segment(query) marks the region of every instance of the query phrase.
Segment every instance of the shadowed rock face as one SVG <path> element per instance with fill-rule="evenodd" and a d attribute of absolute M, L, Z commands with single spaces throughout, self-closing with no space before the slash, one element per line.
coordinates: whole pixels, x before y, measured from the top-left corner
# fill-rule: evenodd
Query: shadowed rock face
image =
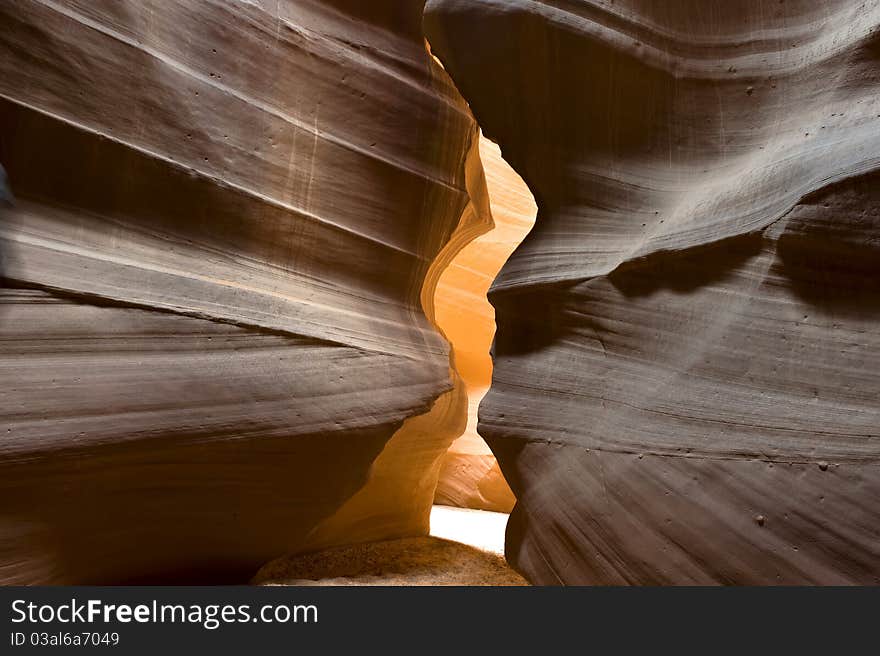
<path fill-rule="evenodd" d="M 493 383 L 480 411 L 480 433 L 488 440 L 518 500 L 508 530 L 507 558 L 534 583 L 768 583 L 877 584 L 880 578 L 880 194 L 880 6 L 877 2 L 621 1 L 429 0 L 425 33 L 483 127 L 534 192 L 539 207 L 537 225 L 505 266 L 490 293 L 498 322 Z"/>
<path fill-rule="evenodd" d="M 474 120 L 449 80 L 424 49 L 421 1 L 213 1 L 149 2 L 74 0 L 58 3 L 27 0 L 0 5 L 0 154 L 19 202 L 0 227 L 6 280 L 0 294 L 0 395 L 4 429 L 0 438 L 0 581 L 22 583 L 110 583 L 126 581 L 242 581 L 271 557 L 311 545 L 424 533 L 441 456 L 465 423 L 465 402 L 450 374 L 447 345 L 428 319 L 435 274 L 430 267 L 465 217 L 471 237 L 490 225 L 473 207 L 481 191 Z M 432 412 L 409 434 L 405 421 Z"/>

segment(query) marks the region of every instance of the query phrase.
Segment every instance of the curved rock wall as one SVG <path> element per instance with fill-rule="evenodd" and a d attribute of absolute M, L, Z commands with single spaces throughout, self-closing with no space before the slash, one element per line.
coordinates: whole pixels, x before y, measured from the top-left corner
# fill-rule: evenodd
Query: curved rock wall
<path fill-rule="evenodd" d="M 23 0 L 0 4 L 0 157 L 19 201 L 0 226 L 5 275 L 0 320 L 3 431 L 0 440 L 0 581 L 17 583 L 215 582 L 245 580 L 269 558 L 308 546 L 424 532 L 440 459 L 463 419 L 465 407 L 449 373 L 448 348 L 423 311 L 422 298 L 434 285 L 428 271 L 470 206 L 477 131 L 466 105 L 424 47 L 420 1 L 286 0 L 282 2 Z M 430 412 L 447 424 L 446 431 L 414 430 L 386 448 L 406 420 Z M 382 519 L 364 530 L 360 520 L 381 511 Z M 409 470 L 391 456 L 404 449 Z"/>
<path fill-rule="evenodd" d="M 481 408 L 479 432 L 489 441 L 518 500 L 508 528 L 507 558 L 535 583 L 880 583 L 880 172 L 880 3 L 857 0 L 763 2 L 527 0 L 429 0 L 425 33 L 481 124 L 534 192 L 539 208 L 537 225 L 505 266 L 491 293 L 498 324 L 493 385 Z"/>

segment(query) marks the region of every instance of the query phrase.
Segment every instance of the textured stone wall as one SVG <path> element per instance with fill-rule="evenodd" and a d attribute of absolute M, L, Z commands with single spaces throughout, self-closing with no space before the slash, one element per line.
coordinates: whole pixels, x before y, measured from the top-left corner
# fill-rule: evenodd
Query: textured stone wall
<path fill-rule="evenodd" d="M 425 32 L 482 126 L 533 191 L 539 208 L 536 226 L 505 266 L 490 293 L 498 321 L 493 385 L 480 410 L 480 433 L 486 437 L 518 499 L 507 533 L 507 558 L 535 583 L 600 583 L 878 583 L 880 568 L 880 50 L 880 6 L 876 1 L 730 1 L 429 0 Z"/>
<path fill-rule="evenodd" d="M 428 54 L 421 32 L 422 3 L 417 0 L 176 1 L 14 0 L 0 5 L 0 154 L 19 202 L 0 224 L 5 280 L 0 295 L 0 581 L 21 583 L 115 583 L 124 581 L 243 582 L 271 557 L 316 545 L 424 533 L 441 456 L 465 423 L 465 403 L 449 369 L 448 346 L 430 322 L 432 292 L 442 260 L 490 224 L 474 207 L 471 195 L 482 193 L 475 121 L 440 66 Z"/>

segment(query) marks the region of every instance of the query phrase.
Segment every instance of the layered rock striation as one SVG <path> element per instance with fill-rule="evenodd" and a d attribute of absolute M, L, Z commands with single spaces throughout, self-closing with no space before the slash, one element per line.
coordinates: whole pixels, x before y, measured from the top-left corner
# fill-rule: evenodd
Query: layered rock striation
<path fill-rule="evenodd" d="M 880 570 L 880 87 L 880 5 L 876 2 L 738 1 L 429 0 L 425 33 L 484 129 L 533 191 L 539 208 L 536 226 L 506 264 L 490 292 L 498 322 L 492 387 L 480 410 L 480 434 L 486 437 L 518 499 L 508 530 L 507 557 L 535 583 L 597 584 L 766 583 L 877 584 Z"/>
<path fill-rule="evenodd" d="M 0 154 L 19 202 L 0 224 L 5 279 L 0 294 L 0 398 L 3 416 L 0 453 L 0 580 L 7 583 L 242 582 L 271 557 L 313 546 L 425 533 L 441 456 L 466 422 L 466 401 L 449 368 L 448 345 L 433 325 L 430 303 L 439 268 L 471 236 L 487 229 L 474 120 L 443 69 L 428 55 L 421 32 L 422 2 L 337 0 L 125 2 L 23 0 L 0 5 Z"/>

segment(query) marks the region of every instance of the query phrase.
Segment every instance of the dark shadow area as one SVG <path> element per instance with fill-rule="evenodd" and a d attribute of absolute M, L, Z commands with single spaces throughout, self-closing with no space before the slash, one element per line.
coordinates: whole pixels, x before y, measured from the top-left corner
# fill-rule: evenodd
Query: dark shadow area
<path fill-rule="evenodd" d="M 762 233 L 751 233 L 683 251 L 674 252 L 662 251 L 636 261 L 625 263 L 612 272 L 608 277 L 612 284 L 628 298 L 637 298 L 650 295 L 662 289 L 670 289 L 682 293 L 688 293 L 708 285 L 720 283 L 749 260 L 760 253 L 765 243 Z"/>
<path fill-rule="evenodd" d="M 875 245 L 866 244 L 860 247 L 835 242 L 828 234 L 817 229 L 806 234 L 784 235 L 779 240 L 777 252 L 780 260 L 777 271 L 787 279 L 793 292 L 803 300 L 815 306 L 837 314 L 858 318 L 876 318 L 880 313 L 880 249 Z"/>
<path fill-rule="evenodd" d="M 27 578 L 53 583 L 152 585 L 245 584 L 265 561 L 300 547 L 309 531 L 338 508 L 364 483 L 351 472 L 367 473 L 368 467 L 382 449 L 393 427 L 383 426 L 371 429 L 288 437 L 230 434 L 197 435 L 177 431 L 156 440 L 105 445 L 96 450 L 70 449 L 24 461 L 6 460 L 0 467 L 0 494 L 4 500 L 0 519 L 15 520 L 19 535 L 4 535 L 5 562 L 16 563 L 3 574 L 6 581 L 15 581 L 18 570 Z M 48 565 L 48 570 L 30 578 L 25 572 Z"/>
<path fill-rule="evenodd" d="M 833 185 L 807 197 L 787 217 L 785 232 L 778 238 L 777 251 L 779 262 L 776 269 L 799 298 L 821 309 L 850 318 L 876 319 L 880 312 L 880 174 L 873 173 Z"/>
<path fill-rule="evenodd" d="M 495 309 L 495 318 L 497 329 L 490 352 L 493 362 L 499 357 L 525 354 L 539 350 L 554 343 L 567 333 L 566 299 L 579 281 L 568 281 L 561 284 L 529 287 L 525 290 L 489 292 L 489 300 Z"/>
<path fill-rule="evenodd" d="M 0 227 L 10 230 L 13 219 L 12 210 L 14 206 L 14 198 L 10 189 L 6 172 L 0 162 Z M 11 254 L 9 247 L 5 245 L 5 241 L 0 240 L 0 287 L 5 286 L 5 280 Z"/>
<path fill-rule="evenodd" d="M 5 144 L 9 137 L 0 132 L 0 229 L 11 230 L 14 219 L 13 210 L 15 203 L 15 199 L 7 172 L 3 164 L 7 160 L 7 156 Z M 6 286 L 6 276 L 12 255 L 11 249 L 0 239 L 0 288 Z M 0 121 L 4 120 L 4 115 L 0 111 Z"/>

